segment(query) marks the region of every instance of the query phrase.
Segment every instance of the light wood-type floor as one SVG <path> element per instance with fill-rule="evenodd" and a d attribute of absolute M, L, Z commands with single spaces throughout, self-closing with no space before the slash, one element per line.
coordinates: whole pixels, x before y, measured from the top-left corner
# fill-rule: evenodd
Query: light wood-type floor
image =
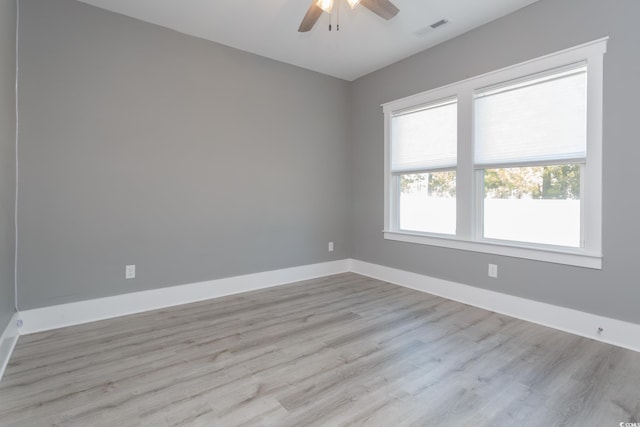
<path fill-rule="evenodd" d="M 0 426 L 262 426 L 360 425 L 365 426 L 619 426 L 621 422 L 640 422 L 640 354 L 354 274 L 343 274 L 290 285 L 21 337 L 0 387 Z"/>

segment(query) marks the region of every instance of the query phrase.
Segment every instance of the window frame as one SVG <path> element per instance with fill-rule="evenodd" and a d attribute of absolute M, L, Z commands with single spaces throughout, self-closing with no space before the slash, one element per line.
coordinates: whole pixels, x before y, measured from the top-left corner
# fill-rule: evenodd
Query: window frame
<path fill-rule="evenodd" d="M 597 40 L 434 89 L 383 104 L 384 124 L 384 239 L 436 246 L 597 269 L 602 269 L 602 135 L 603 91 L 604 58 L 608 37 Z M 487 239 L 482 236 L 482 183 L 477 177 L 484 168 L 478 169 L 474 162 L 473 131 L 473 104 L 476 91 L 489 87 L 563 68 L 581 62 L 587 63 L 587 158 L 581 176 L 581 229 L 582 247 L 576 248 L 501 240 Z M 391 117 L 395 114 L 448 98 L 457 98 L 458 122 L 456 185 L 456 235 L 446 235 L 400 230 L 398 213 L 399 207 L 398 181 L 391 172 Z"/>

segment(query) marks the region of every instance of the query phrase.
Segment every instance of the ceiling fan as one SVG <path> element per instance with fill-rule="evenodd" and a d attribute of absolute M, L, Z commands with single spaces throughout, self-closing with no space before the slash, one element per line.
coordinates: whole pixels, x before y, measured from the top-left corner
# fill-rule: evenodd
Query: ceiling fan
<path fill-rule="evenodd" d="M 311 30 L 323 12 L 331 13 L 334 4 L 334 0 L 312 0 L 311 5 L 305 15 L 299 27 L 298 32 L 307 32 Z M 389 0 L 347 0 L 347 1 L 352 9 L 360 4 L 379 16 L 386 20 L 393 18 L 400 10 Z"/>

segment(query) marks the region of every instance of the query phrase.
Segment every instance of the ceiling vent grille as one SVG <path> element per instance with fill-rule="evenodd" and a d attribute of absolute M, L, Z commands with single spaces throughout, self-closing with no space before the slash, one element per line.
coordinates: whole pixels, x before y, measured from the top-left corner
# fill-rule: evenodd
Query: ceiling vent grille
<path fill-rule="evenodd" d="M 435 29 L 440 27 L 448 23 L 449 21 L 446 19 L 442 19 L 430 25 L 431 28 Z"/>

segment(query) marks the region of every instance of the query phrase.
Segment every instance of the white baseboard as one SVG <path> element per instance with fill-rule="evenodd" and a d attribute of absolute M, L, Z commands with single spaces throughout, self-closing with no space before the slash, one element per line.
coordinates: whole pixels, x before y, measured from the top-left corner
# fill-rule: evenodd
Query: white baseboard
<path fill-rule="evenodd" d="M 101 320 L 220 297 L 255 290 L 341 273 L 349 272 L 349 260 L 341 260 L 295 267 L 226 278 L 132 293 L 21 311 L 20 317 L 24 323 L 19 334 L 28 334 Z"/>
<path fill-rule="evenodd" d="M 350 260 L 350 270 L 355 273 L 446 298 L 452 300 L 567 332 L 636 351 L 640 351 L 640 325 L 540 302 L 483 289 L 388 267 L 356 260 Z M 598 333 L 598 328 L 602 328 L 602 332 Z"/>
<path fill-rule="evenodd" d="M 19 334 L 28 334 L 132 314 L 286 284 L 349 271 L 492 311 L 636 351 L 640 351 L 640 325 L 527 299 L 379 265 L 351 259 L 334 261 L 233 277 L 96 299 L 21 311 L 20 318 L 24 322 Z M 602 332 L 598 333 L 598 328 L 602 328 Z"/>
<path fill-rule="evenodd" d="M 14 349 L 19 336 L 19 326 L 18 328 L 19 313 L 15 313 L 12 317 L 9 323 L 0 337 L 0 381 L 2 378 L 5 370 L 8 364 L 11 355 Z"/>

